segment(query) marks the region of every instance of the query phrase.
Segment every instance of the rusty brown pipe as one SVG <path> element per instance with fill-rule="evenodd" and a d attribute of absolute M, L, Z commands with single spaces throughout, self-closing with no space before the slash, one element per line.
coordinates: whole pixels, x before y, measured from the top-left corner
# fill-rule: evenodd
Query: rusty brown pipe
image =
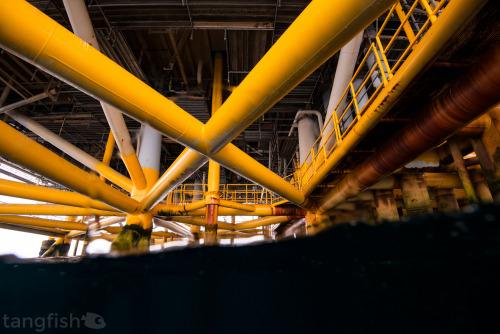
<path fill-rule="evenodd" d="M 347 199 L 354 196 L 403 165 L 412 160 L 422 153 L 440 143 L 456 131 L 482 114 L 499 101 L 500 97 L 500 48 L 496 47 L 478 61 L 445 92 L 412 122 L 406 126 L 387 142 L 377 149 L 375 153 L 360 166 L 347 176 L 342 179 L 338 186 L 326 194 L 318 203 L 318 213 L 324 212 L 335 207 Z"/>

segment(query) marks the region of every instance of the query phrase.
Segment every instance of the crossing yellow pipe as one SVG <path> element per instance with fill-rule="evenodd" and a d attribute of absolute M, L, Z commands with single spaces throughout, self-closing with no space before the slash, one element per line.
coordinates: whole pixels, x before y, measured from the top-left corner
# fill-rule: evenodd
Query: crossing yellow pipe
<path fill-rule="evenodd" d="M 264 217 L 249 221 L 241 223 L 234 225 L 232 225 L 232 230 L 235 231 L 248 229 L 252 229 L 257 227 L 266 226 L 274 224 L 278 224 L 287 222 L 294 219 L 294 217 L 284 216 L 272 216 L 268 217 Z"/>
<path fill-rule="evenodd" d="M 0 148 L 0 156 L 26 167 L 73 190 L 97 200 L 99 200 L 121 211 L 128 212 L 134 212 L 138 206 L 138 202 L 101 181 L 97 175 L 85 172 L 76 166 L 65 160 L 53 152 L 32 140 L 0 120 L 0 142 L 4 143 Z"/>
<path fill-rule="evenodd" d="M 78 193 L 34 185 L 27 184 L 14 181 L 0 179 L 0 195 L 46 202 L 54 203 L 76 207 L 89 208 L 107 211 L 115 211 L 117 210 L 101 202 L 92 199 Z"/>
<path fill-rule="evenodd" d="M 210 149 L 209 153 L 215 153 L 244 130 L 311 73 L 332 56 L 367 26 L 376 19 L 393 4 L 396 0 L 313 0 L 297 18 L 233 92 L 217 112 L 207 123 L 203 128 L 203 136 Z"/>
<path fill-rule="evenodd" d="M 66 230 L 78 230 L 85 231 L 88 225 L 80 223 L 63 221 L 46 219 L 29 217 L 22 216 L 6 215 L 0 215 L 0 222 L 19 225 L 44 227 L 65 229 Z"/>
<path fill-rule="evenodd" d="M 47 204 L 0 204 L 0 214 L 36 215 L 46 215 L 69 216 L 100 215 L 98 216 L 117 216 L 124 215 L 123 213 L 119 213 L 115 211 L 107 211 L 88 208 L 74 207 L 70 206 Z"/>
<path fill-rule="evenodd" d="M 270 205 L 256 204 L 253 211 L 235 209 L 233 208 L 219 207 L 219 216 L 303 216 L 305 215 L 305 210 L 298 208 L 288 208 L 274 207 Z M 152 215 L 169 216 L 167 217 L 176 216 L 205 216 L 205 211 L 203 208 L 194 210 L 187 212 L 182 205 L 173 205 L 157 204 L 151 211 Z"/>

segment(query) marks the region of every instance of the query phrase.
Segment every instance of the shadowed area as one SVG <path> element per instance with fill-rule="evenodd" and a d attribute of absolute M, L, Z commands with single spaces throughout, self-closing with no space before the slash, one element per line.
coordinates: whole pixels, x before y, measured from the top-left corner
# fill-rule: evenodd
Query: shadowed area
<path fill-rule="evenodd" d="M 281 332 L 399 332 L 482 333 L 497 327 L 500 269 L 500 206 L 484 206 L 465 214 L 427 216 L 396 223 L 385 223 L 375 226 L 362 224 L 337 226 L 311 237 L 255 246 L 190 248 L 153 254 L 118 258 L 86 258 L 77 263 L 54 263 L 32 262 L 3 256 L 0 266 L 2 303 L 0 313 L 11 317 L 44 317 L 56 312 L 58 317 L 81 316 L 90 312 L 102 316 L 107 326 L 98 332 L 207 332 L 230 333 Z M 80 332 L 97 332 L 80 323 Z M 52 328 L 49 332 L 66 331 Z M 11 332 L 23 332 L 20 328 Z"/>

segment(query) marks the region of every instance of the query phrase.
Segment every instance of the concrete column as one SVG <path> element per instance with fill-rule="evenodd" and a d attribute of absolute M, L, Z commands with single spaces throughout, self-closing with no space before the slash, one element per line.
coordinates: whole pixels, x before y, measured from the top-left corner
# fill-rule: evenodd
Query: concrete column
<path fill-rule="evenodd" d="M 325 123 L 326 125 L 324 133 L 326 139 L 334 129 L 334 123 L 329 120 L 340 101 L 344 92 L 353 76 L 359 51 L 363 38 L 363 32 L 361 32 L 341 49 L 333 83 L 331 92 L 329 97 L 328 106 L 325 119 Z M 336 141 L 334 135 L 332 135 L 329 141 L 325 144 L 327 151 L 334 145 Z M 337 116 L 340 116 L 344 110 L 345 99 L 340 104 L 337 112 Z"/>
<path fill-rule="evenodd" d="M 303 115 L 298 121 L 299 150 L 300 162 L 300 166 L 305 162 L 308 155 L 316 140 L 319 136 L 319 128 L 316 120 L 312 119 L 307 115 Z M 310 155 L 307 159 L 307 162 L 311 162 L 312 160 Z"/>
<path fill-rule="evenodd" d="M 436 189 L 435 192 L 435 198 L 437 206 L 439 212 L 449 212 L 458 211 L 460 210 L 458 202 L 454 193 L 452 189 Z"/>
<path fill-rule="evenodd" d="M 399 214 L 397 209 L 397 205 L 395 199 L 394 194 L 392 190 L 374 190 L 374 201 L 379 223 L 383 221 L 395 221 L 399 220 Z"/>
<path fill-rule="evenodd" d="M 414 173 L 410 174 L 403 174 L 401 178 L 401 183 L 403 199 L 406 210 L 408 215 L 412 216 L 414 215 L 429 214 L 433 212 L 432 210 L 430 198 L 422 173 Z"/>
<path fill-rule="evenodd" d="M 500 134 L 497 130 L 496 126 L 492 126 L 484 132 L 483 136 L 479 139 L 472 139 L 472 144 L 478 158 L 487 183 L 493 197 L 496 201 L 500 200 Z"/>
<path fill-rule="evenodd" d="M 448 144 L 456 167 L 468 200 L 470 204 L 476 203 L 480 202 L 479 201 L 466 166 L 464 161 L 463 156 L 455 140 L 453 139 L 449 139 Z"/>

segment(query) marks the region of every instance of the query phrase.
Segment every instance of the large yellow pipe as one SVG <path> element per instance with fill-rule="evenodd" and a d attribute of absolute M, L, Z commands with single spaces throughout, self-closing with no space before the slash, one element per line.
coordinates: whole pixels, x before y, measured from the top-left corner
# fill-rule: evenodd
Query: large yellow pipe
<path fill-rule="evenodd" d="M 60 157 L 58 155 L 22 134 L 5 123 L 0 121 L 0 142 L 5 143 L 0 146 L 0 155 L 13 162 L 17 163 L 82 194 L 101 201 L 116 209 L 126 212 L 134 212 L 138 206 L 138 202 L 101 181 L 98 176 L 84 171 Z"/>
<path fill-rule="evenodd" d="M 231 208 L 219 207 L 219 216 L 295 216 L 305 216 L 305 210 L 296 208 L 286 208 L 274 207 L 270 205 L 256 204 L 254 211 L 242 210 Z M 198 209 L 187 212 L 182 205 L 171 205 L 157 204 L 151 211 L 152 215 L 169 216 L 183 216 L 187 215 L 192 216 L 205 216 L 205 209 Z"/>
<path fill-rule="evenodd" d="M 394 0 L 313 0 L 304 10 L 280 38 L 232 93 L 216 114 L 208 122 L 203 129 L 203 136 L 211 149 L 210 153 L 218 152 L 230 140 L 235 137 L 271 107 L 311 73 L 339 50 L 394 3 Z"/>
<path fill-rule="evenodd" d="M 422 39 L 414 48 L 408 57 L 389 82 L 381 91 L 374 101 L 332 154 L 318 169 L 316 173 L 303 190 L 305 196 L 309 196 L 331 171 L 369 132 L 386 114 L 394 105 L 402 93 L 417 76 L 430 65 L 432 61 L 447 44 L 446 43 L 459 31 L 464 27 L 466 22 L 475 15 L 478 10 L 488 1 L 472 0 L 455 0 L 450 2 L 442 12 L 435 24 L 431 26 Z"/>
<path fill-rule="evenodd" d="M 69 216 L 83 216 L 88 215 L 111 216 L 119 216 L 124 214 L 113 211 L 107 211 L 88 208 L 74 207 L 70 206 L 46 204 L 0 204 L 0 214 L 36 215 L 46 215 Z"/>
<path fill-rule="evenodd" d="M 41 186 L 33 185 L 12 181 L 0 179 L 0 195 L 27 199 L 66 205 L 75 207 L 90 208 L 108 211 L 115 211 L 115 209 L 101 202 L 92 199 L 78 193 L 55 189 Z"/>
<path fill-rule="evenodd" d="M 252 229 L 257 227 L 266 226 L 274 224 L 278 224 L 287 222 L 294 219 L 293 217 L 283 216 L 276 216 L 272 217 L 264 217 L 249 221 L 241 223 L 234 225 L 233 226 L 232 230 L 237 231 L 239 230 Z"/>
<path fill-rule="evenodd" d="M 66 230 L 79 230 L 84 231 L 88 228 L 86 224 L 71 222 L 30 217 L 21 216 L 5 215 L 0 215 L 0 222 L 19 225 L 44 227 L 65 229 Z"/>

